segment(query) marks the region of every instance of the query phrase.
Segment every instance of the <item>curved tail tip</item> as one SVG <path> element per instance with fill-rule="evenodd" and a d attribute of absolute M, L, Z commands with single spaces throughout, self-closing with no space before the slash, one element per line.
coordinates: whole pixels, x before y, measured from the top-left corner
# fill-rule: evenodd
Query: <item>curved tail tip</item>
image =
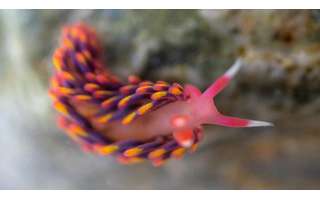
<path fill-rule="evenodd" d="M 260 127 L 269 126 L 273 127 L 274 125 L 273 123 L 262 121 L 250 120 L 247 126 L 248 127 Z"/>

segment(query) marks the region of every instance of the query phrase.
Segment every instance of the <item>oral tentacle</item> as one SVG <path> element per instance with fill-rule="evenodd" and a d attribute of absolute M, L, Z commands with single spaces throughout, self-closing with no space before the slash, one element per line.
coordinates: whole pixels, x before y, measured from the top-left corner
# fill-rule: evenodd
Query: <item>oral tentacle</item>
<path fill-rule="evenodd" d="M 203 97 L 212 98 L 214 97 L 225 88 L 229 84 L 231 80 L 237 73 L 240 69 L 242 65 L 242 61 L 239 59 L 229 68 L 230 69 L 226 72 L 215 81 L 202 95 Z"/>
<path fill-rule="evenodd" d="M 239 118 L 237 117 L 225 116 L 221 114 L 219 114 L 208 120 L 207 121 L 206 123 L 211 124 L 223 126 L 236 128 L 253 127 L 269 126 L 273 126 L 273 124 L 269 122 L 253 120 Z"/>
<path fill-rule="evenodd" d="M 227 87 L 232 79 L 237 73 L 240 70 L 242 63 L 241 59 L 239 59 L 221 76 L 203 93 L 199 99 L 198 104 L 198 109 L 199 109 L 206 105 L 208 109 L 205 113 L 206 113 L 203 121 L 204 124 L 211 124 L 229 127 L 239 128 L 244 127 L 254 127 L 269 126 L 273 126 L 273 124 L 269 122 L 260 121 L 254 120 L 244 119 L 236 117 L 226 116 L 220 113 L 216 107 L 212 99 L 213 98 L 226 87 Z M 191 87 L 190 92 L 194 89 Z"/>

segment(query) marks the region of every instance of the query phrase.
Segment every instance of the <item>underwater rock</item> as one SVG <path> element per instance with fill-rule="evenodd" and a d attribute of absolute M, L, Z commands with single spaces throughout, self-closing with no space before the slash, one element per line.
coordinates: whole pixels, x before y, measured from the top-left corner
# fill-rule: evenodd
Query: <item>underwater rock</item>
<path fill-rule="evenodd" d="M 319 11 L 297 10 L 187 10 L 155 10 L 151 11 L 113 10 L 14 10 L 12 11 L 0 11 L 0 45 L 6 48 L 1 48 L 0 87 L 0 131 L 0 151 L 5 152 L 2 158 L 5 164 L 0 167 L 0 188 L 103 189 L 232 189 L 244 188 L 249 189 L 264 188 L 285 189 L 296 188 L 320 189 L 319 168 L 319 118 L 320 62 Z M 146 164 L 128 167 L 124 166 L 120 167 L 107 158 L 85 154 L 68 140 L 55 126 L 53 112 L 46 91 L 48 84 L 47 80 L 52 71 L 51 57 L 62 26 L 80 20 L 86 21 L 96 28 L 104 43 L 106 61 L 113 72 L 123 78 L 130 74 L 140 75 L 144 79 L 174 81 L 199 85 L 203 89 L 227 69 L 238 56 L 243 57 L 245 64 L 233 83 L 224 93 L 217 97 L 217 105 L 224 114 L 231 114 L 273 121 L 276 128 L 260 130 L 232 130 L 220 127 L 206 128 L 206 141 L 200 145 L 197 153 L 180 161 L 173 161 L 163 168 L 155 169 Z M 198 173 L 190 173 L 190 169 L 194 169 Z"/>

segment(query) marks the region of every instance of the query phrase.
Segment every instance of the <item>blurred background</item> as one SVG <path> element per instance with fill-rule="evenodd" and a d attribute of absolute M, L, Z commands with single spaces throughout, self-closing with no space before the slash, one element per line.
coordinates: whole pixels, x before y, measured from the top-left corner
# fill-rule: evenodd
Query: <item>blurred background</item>
<path fill-rule="evenodd" d="M 320 189 L 320 10 L 189 10 L 142 10 L 136 11 L 122 10 L 0 10 L 0 189 Z M 97 31 L 105 48 L 108 65 L 114 73 L 123 78 L 130 74 L 135 74 L 150 80 L 163 80 L 194 84 L 204 89 L 229 67 L 239 55 L 244 58 L 245 64 L 231 85 L 216 98 L 218 107 L 225 114 L 274 122 L 275 128 L 234 129 L 214 126 L 205 127 L 205 137 L 196 153 L 187 156 L 182 160 L 172 160 L 160 168 L 154 168 L 149 163 L 127 166 L 118 165 L 113 158 L 93 155 L 84 152 L 56 127 L 55 114 L 47 95 L 48 79 L 52 71 L 51 57 L 54 49 L 57 45 L 62 25 L 79 21 L 89 22 Z"/>

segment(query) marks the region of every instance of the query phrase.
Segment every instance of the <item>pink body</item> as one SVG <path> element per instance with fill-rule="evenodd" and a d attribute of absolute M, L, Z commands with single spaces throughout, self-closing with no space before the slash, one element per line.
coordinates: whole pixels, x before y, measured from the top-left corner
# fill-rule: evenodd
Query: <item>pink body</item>
<path fill-rule="evenodd" d="M 156 136 L 161 135 L 169 135 L 174 131 L 172 126 L 170 120 L 173 117 L 181 114 L 190 116 L 191 121 L 187 124 L 191 128 L 200 125 L 197 121 L 195 117 L 191 117 L 193 112 L 192 105 L 185 101 L 178 101 L 171 103 L 164 106 L 159 109 L 144 115 L 127 125 L 124 125 L 119 122 L 115 122 L 111 123 L 104 128 L 109 129 L 102 132 L 106 132 L 110 138 L 117 140 L 122 140 L 136 138 L 134 139 L 143 140 L 150 139 Z"/>

